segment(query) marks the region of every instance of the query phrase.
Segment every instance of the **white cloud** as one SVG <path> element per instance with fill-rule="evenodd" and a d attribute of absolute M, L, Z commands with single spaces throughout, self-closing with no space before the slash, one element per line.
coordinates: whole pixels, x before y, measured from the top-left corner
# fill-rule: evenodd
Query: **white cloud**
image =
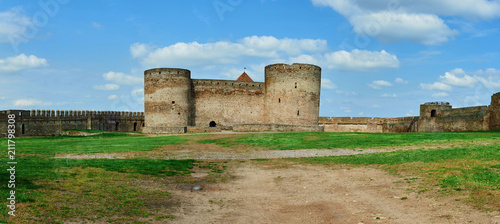
<path fill-rule="evenodd" d="M 94 89 L 99 90 L 107 90 L 105 91 L 115 90 L 119 89 L 120 86 L 116 84 L 107 84 L 105 85 L 97 85 L 93 86 Z"/>
<path fill-rule="evenodd" d="M 132 91 L 131 92 L 132 97 L 137 103 L 142 104 L 144 103 L 144 89 L 136 89 Z"/>
<path fill-rule="evenodd" d="M 97 29 L 101 29 L 102 27 L 102 25 L 101 24 L 97 22 L 93 22 L 92 25 L 93 27 Z"/>
<path fill-rule="evenodd" d="M 139 85 L 143 84 L 143 79 L 141 78 L 128 75 L 123 74 L 125 73 L 117 72 L 106 72 L 108 73 L 104 73 L 103 76 L 105 80 L 113 82 L 124 85 Z"/>
<path fill-rule="evenodd" d="M 0 72 L 2 71 L 9 72 L 35 68 L 46 66 L 48 66 L 47 60 L 43 58 L 39 58 L 33 55 L 27 56 L 24 54 L 20 54 L 20 55 L 13 57 L 9 57 L 5 59 L 0 59 Z"/>
<path fill-rule="evenodd" d="M 445 97 L 449 96 L 449 94 L 445 92 L 438 92 L 440 93 L 435 93 L 431 95 L 434 97 Z"/>
<path fill-rule="evenodd" d="M 4 12 L 0 12 L 0 43 L 6 43 L 10 42 L 17 41 L 18 37 L 23 37 L 26 30 L 26 27 L 32 24 L 30 18 L 22 14 L 20 8 L 14 8 Z"/>
<path fill-rule="evenodd" d="M 52 102 L 46 102 L 34 99 L 19 99 L 14 101 L 13 100 L 13 105 L 17 107 L 21 107 L 36 106 L 48 106 L 52 105 Z"/>
<path fill-rule="evenodd" d="M 332 68 L 340 70 L 353 71 L 369 71 L 378 69 L 393 68 L 399 68 L 399 61 L 395 55 L 392 55 L 383 50 L 379 52 L 375 51 L 360 50 L 356 49 L 351 52 L 343 51 L 338 51 L 331 53 L 325 54 L 324 57 L 323 62 L 318 63 L 328 68 Z"/>
<path fill-rule="evenodd" d="M 146 44 L 140 43 L 135 43 L 130 46 L 130 52 L 133 57 L 136 58 L 144 57 L 145 56 L 152 51 L 153 51 L 154 47 Z"/>
<path fill-rule="evenodd" d="M 390 94 L 384 93 L 386 94 L 382 94 L 381 97 L 388 98 L 396 98 L 397 96 L 397 94 Z"/>
<path fill-rule="evenodd" d="M 500 87 L 500 70 L 493 68 L 489 68 L 485 70 L 480 70 L 473 72 L 475 78 L 482 84 L 486 87 L 490 89 L 499 89 Z"/>
<path fill-rule="evenodd" d="M 365 114 L 362 112 L 361 112 L 357 115 L 362 116 Z"/>
<path fill-rule="evenodd" d="M 393 85 L 389 82 L 384 80 L 376 80 L 369 84 L 368 85 L 374 89 L 382 89 L 380 88 L 384 86 L 388 87 Z"/>
<path fill-rule="evenodd" d="M 440 16 L 457 16 L 472 19 L 491 19 L 500 17 L 500 2 L 496 1 L 480 0 L 466 0 L 462 1 L 446 0 L 439 1 L 427 0 L 416 1 L 408 0 L 397 1 L 389 0 L 372 1 L 360 0 L 311 0 L 315 6 L 326 6 L 330 7 L 345 17 L 353 27 L 354 32 L 363 35 L 373 36 L 384 42 L 398 42 L 402 40 L 407 40 L 426 45 L 438 45 L 448 41 L 458 34 L 458 31 L 450 28 Z"/>
<path fill-rule="evenodd" d="M 436 82 L 432 84 L 421 83 L 420 85 L 421 87 L 422 88 L 426 90 L 437 90 L 446 91 L 450 91 L 452 90 L 451 86 L 448 85 L 440 82 Z"/>
<path fill-rule="evenodd" d="M 408 81 L 406 80 L 401 79 L 403 78 L 396 78 L 395 81 L 395 83 L 400 84 L 408 84 Z"/>
<path fill-rule="evenodd" d="M 140 43 L 131 44 L 130 51 L 133 57 L 138 58 L 144 66 L 153 66 L 157 67 L 162 66 L 188 66 L 218 64 L 233 64 L 244 59 L 251 57 L 268 58 L 280 58 L 299 55 L 308 52 L 323 52 L 327 50 L 327 44 L 326 40 L 300 39 L 292 39 L 286 38 L 280 39 L 270 36 L 251 36 L 238 40 L 237 42 L 221 41 L 210 43 L 203 43 L 193 42 L 187 43 L 181 42 L 162 48 L 158 48 Z"/>
<path fill-rule="evenodd" d="M 322 77 L 321 82 L 321 87 L 325 89 L 335 89 L 337 88 L 336 84 L 332 82 L 332 81 L 328 79 L 323 79 Z"/>
<path fill-rule="evenodd" d="M 379 108 L 381 107 L 377 104 L 373 104 L 372 106 L 371 104 L 371 108 Z"/>
<path fill-rule="evenodd" d="M 475 86 L 479 83 L 485 87 L 491 89 L 496 89 L 500 88 L 500 70 L 493 68 L 489 68 L 484 70 L 480 70 L 469 72 L 467 72 L 460 68 L 457 68 L 445 73 L 445 75 L 439 77 L 440 81 L 433 84 L 421 84 L 421 87 L 428 90 L 433 90 L 435 89 L 443 91 L 450 91 L 452 86 L 466 87 L 471 88 Z"/>
<path fill-rule="evenodd" d="M 118 98 L 118 96 L 116 95 L 111 95 L 107 97 L 109 98 L 107 99 L 113 100 Z"/>
<path fill-rule="evenodd" d="M 358 95 L 356 92 L 352 91 L 348 91 L 336 90 L 337 95 L 338 94 L 342 94 L 346 96 L 354 96 Z"/>
<path fill-rule="evenodd" d="M 142 43 L 135 43 L 130 46 L 130 52 L 133 57 L 140 61 L 143 66 L 150 67 L 186 67 L 190 68 L 197 67 L 205 68 L 217 65 L 222 65 L 235 64 L 256 58 L 273 63 L 277 62 L 304 63 L 315 64 L 320 66 L 326 68 L 350 71 L 371 71 L 375 70 L 399 67 L 399 61 L 396 56 L 382 50 L 380 52 L 374 51 L 360 50 L 356 49 L 350 52 L 344 51 L 328 52 L 327 40 L 318 39 L 292 39 L 286 38 L 280 39 L 270 36 L 249 36 L 235 42 L 223 41 L 208 43 L 189 42 L 191 43 L 180 42 L 164 47 L 155 47 L 151 45 Z"/>
<path fill-rule="evenodd" d="M 140 96 L 144 94 L 144 89 L 136 89 L 134 90 L 130 93 L 134 96 Z"/>
<path fill-rule="evenodd" d="M 440 76 L 441 81 L 446 84 L 456 86 L 473 87 L 476 82 L 478 81 L 477 79 L 466 74 L 460 67 L 449 72 L 446 72 L 444 76 Z"/>
<path fill-rule="evenodd" d="M 347 0 L 311 0 L 316 5 L 329 6 L 340 12 L 347 14 L 353 14 L 365 11 L 381 11 L 385 10 L 396 11 L 404 11 L 412 13 L 424 13 L 441 15 L 446 16 L 457 16 L 465 18 L 473 18 L 490 19 L 500 17 L 500 2 L 496 1 L 480 0 L 464 0 L 460 1 L 450 0 L 442 0 L 438 1 L 432 0 L 421 0 L 417 1 L 411 0 L 402 0 L 398 1 L 384 0 L 373 1 L 359 0 L 345 1 Z"/>

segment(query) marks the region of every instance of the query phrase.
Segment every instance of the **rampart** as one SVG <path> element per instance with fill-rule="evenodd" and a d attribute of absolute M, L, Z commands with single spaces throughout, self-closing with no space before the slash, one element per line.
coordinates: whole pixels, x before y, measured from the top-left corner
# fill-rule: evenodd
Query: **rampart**
<path fill-rule="evenodd" d="M 411 117 L 389 118 L 382 118 L 374 117 L 376 118 L 366 117 L 319 117 L 319 124 L 324 127 L 324 131 L 329 132 L 417 132 L 418 117 Z"/>
<path fill-rule="evenodd" d="M 225 80 L 191 79 L 191 72 L 185 69 L 173 68 L 157 68 L 144 71 L 145 89 L 145 132 L 153 133 L 168 132 L 181 132 L 201 128 L 220 127 L 227 130 L 239 125 L 251 125 L 268 129 L 266 125 L 318 126 L 319 103 L 321 68 L 315 65 L 303 64 L 273 64 L 265 67 L 265 82 L 254 82 L 244 73 L 237 81 Z"/>
<path fill-rule="evenodd" d="M 0 112 L 0 123 L 7 124 L 8 114 L 15 114 L 16 136 L 40 136 L 61 135 L 64 130 L 73 129 L 83 130 L 87 129 L 98 130 L 124 132 L 141 132 L 144 125 L 144 112 L 106 111 L 71 110 L 70 110 L 5 110 Z M 7 132 L 7 126 L 5 125 L 0 125 L 0 136 L 5 137 Z"/>
<path fill-rule="evenodd" d="M 420 114 L 418 126 L 418 132 L 437 132 L 460 131 L 480 131 L 491 130 L 489 119 L 490 115 L 489 110 L 489 106 L 465 107 L 463 108 L 454 108 L 448 103 L 428 103 L 420 105 Z"/>

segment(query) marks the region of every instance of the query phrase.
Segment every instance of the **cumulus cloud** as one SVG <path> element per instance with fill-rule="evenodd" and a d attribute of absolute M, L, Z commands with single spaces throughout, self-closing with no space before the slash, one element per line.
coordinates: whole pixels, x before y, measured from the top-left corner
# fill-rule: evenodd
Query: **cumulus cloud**
<path fill-rule="evenodd" d="M 440 92 L 432 94 L 432 96 L 437 98 L 440 97 L 445 97 L 449 96 L 449 94 L 445 92 Z"/>
<path fill-rule="evenodd" d="M 280 39 L 270 36 L 249 36 L 235 42 L 223 41 L 208 43 L 189 42 L 191 43 L 180 42 L 164 47 L 156 47 L 142 43 L 135 43 L 130 46 L 130 52 L 133 57 L 140 61 L 141 64 L 148 67 L 187 67 L 191 68 L 196 67 L 208 68 L 214 65 L 222 65 L 235 64 L 253 59 L 260 59 L 272 63 L 276 62 L 303 63 L 315 64 L 320 66 L 326 68 L 350 71 L 369 71 L 399 67 L 399 61 L 396 56 L 389 53 L 384 50 L 378 51 L 371 51 L 355 49 L 350 52 L 344 51 L 328 52 L 327 40 L 317 39 L 292 39 L 286 38 Z M 226 73 L 231 71 L 227 70 Z"/>
<path fill-rule="evenodd" d="M 0 43 L 6 43 L 14 41 L 19 37 L 24 36 L 24 32 L 26 31 L 26 27 L 32 24 L 31 19 L 28 17 L 22 14 L 20 8 L 15 8 L 4 12 L 0 12 Z"/>
<path fill-rule="evenodd" d="M 321 82 L 321 88 L 328 89 L 335 89 L 337 88 L 336 84 L 332 82 L 332 81 L 328 79 L 323 79 L 322 77 Z"/>
<path fill-rule="evenodd" d="M 389 82 L 384 80 L 376 80 L 369 84 L 368 85 L 374 89 L 380 89 L 384 86 L 388 87 L 393 85 Z"/>
<path fill-rule="evenodd" d="M 101 24 L 97 22 L 93 22 L 92 25 L 95 29 L 101 29 L 102 27 L 102 25 Z"/>
<path fill-rule="evenodd" d="M 130 51 L 131 55 L 135 58 L 138 58 L 146 56 L 149 53 L 154 50 L 154 47 L 150 45 L 142 43 L 135 43 L 130 46 Z"/>
<path fill-rule="evenodd" d="M 47 60 L 43 58 L 39 58 L 33 55 L 27 56 L 24 54 L 20 54 L 20 55 L 13 57 L 9 57 L 5 59 L 0 59 L 0 72 L 4 71 L 5 72 L 20 71 L 20 70 L 36 68 L 41 67 L 48 66 Z"/>
<path fill-rule="evenodd" d="M 346 18 L 353 27 L 354 32 L 363 35 L 375 37 L 384 42 L 395 42 L 403 40 L 408 40 L 417 43 L 427 45 L 438 45 L 448 41 L 458 34 L 458 31 L 450 28 L 442 18 L 444 16 L 454 16 L 469 19 L 473 21 L 477 21 L 477 19 L 492 19 L 500 17 L 500 1 L 478 0 L 466 0 L 462 1 L 448 0 L 442 0 L 438 1 L 430 0 L 401 0 L 397 1 L 389 0 L 372 1 L 364 0 L 311 0 L 313 5 L 330 7 L 337 12 Z"/>
<path fill-rule="evenodd" d="M 422 88 L 426 90 L 436 90 L 447 91 L 451 91 L 452 89 L 452 87 L 446 84 L 440 82 L 436 82 L 431 84 L 423 83 L 420 84 L 421 88 Z"/>
<path fill-rule="evenodd" d="M 113 100 L 118 98 L 118 96 L 116 95 L 111 95 L 107 97 L 109 98 L 107 99 Z"/>
<path fill-rule="evenodd" d="M 325 54 L 324 58 L 324 62 L 325 66 L 329 68 L 333 68 L 341 70 L 354 71 L 367 71 L 375 69 L 392 68 L 399 68 L 399 61 L 396 56 L 388 53 L 384 50 L 379 52 L 375 51 L 360 50 L 356 49 L 351 52 L 343 51 L 343 50 L 331 53 Z"/>
<path fill-rule="evenodd" d="M 390 94 L 384 93 L 386 94 L 382 94 L 381 97 L 388 98 L 396 98 L 397 96 L 397 94 Z"/>
<path fill-rule="evenodd" d="M 478 82 L 477 78 L 467 75 L 464 70 L 463 71 L 460 67 L 449 72 L 446 72 L 444 76 L 440 76 L 441 81 L 444 83 L 455 86 L 459 86 L 470 87 L 474 86 L 475 83 Z"/>
<path fill-rule="evenodd" d="M 120 86 L 116 84 L 107 84 L 105 85 L 97 85 L 93 86 L 94 89 L 99 90 L 104 90 L 108 91 L 115 90 L 119 89 Z"/>
<path fill-rule="evenodd" d="M 106 72 L 108 73 L 104 73 L 103 76 L 105 80 L 113 82 L 124 85 L 139 85 L 143 83 L 143 79 L 141 78 L 128 75 L 123 74 L 125 73 L 117 72 Z"/>
<path fill-rule="evenodd" d="M 45 102 L 40 100 L 32 99 L 20 99 L 13 101 L 13 105 L 17 107 L 21 107 L 36 106 L 48 106 L 52 105 L 52 102 Z"/>
<path fill-rule="evenodd" d="M 408 81 L 401 78 L 396 78 L 395 81 L 395 83 L 400 84 L 408 84 Z"/>
<path fill-rule="evenodd" d="M 493 68 L 489 68 L 485 70 L 480 70 L 473 72 L 474 76 L 481 84 L 490 89 L 499 89 L 500 87 L 500 70 Z"/>
<path fill-rule="evenodd" d="M 494 68 L 490 68 L 483 70 L 471 71 L 467 72 L 460 68 L 456 68 L 448 72 L 445 72 L 445 75 L 439 77 L 440 81 L 433 84 L 421 84 L 422 88 L 430 90 L 435 90 L 450 91 L 452 86 L 462 87 L 466 88 L 470 88 L 474 87 L 478 84 L 481 84 L 485 87 L 491 89 L 496 89 L 500 88 L 500 71 Z"/>
<path fill-rule="evenodd" d="M 136 89 L 131 91 L 131 94 L 134 100 L 138 103 L 144 103 L 144 89 Z"/>
<path fill-rule="evenodd" d="M 406 39 L 412 42 L 427 45 L 439 45 L 448 41 L 458 34 L 458 30 L 453 30 L 446 25 L 442 19 L 435 15 L 398 13 L 390 12 L 381 12 L 377 13 L 367 14 L 353 16 L 350 20 L 355 32 L 362 35 L 375 36 L 380 42 L 399 42 Z"/>
<path fill-rule="evenodd" d="M 322 52 L 327 50 L 327 44 L 326 40 L 315 39 L 292 39 L 286 38 L 280 39 L 270 36 L 249 36 L 235 42 L 221 41 L 210 43 L 205 43 L 191 42 L 189 43 L 179 42 L 169 46 L 161 48 L 157 48 L 143 43 L 136 43 L 130 46 L 130 51 L 132 56 L 139 59 L 144 66 L 190 66 L 214 64 L 233 64 L 244 59 L 253 57 L 264 58 L 281 58 L 293 55 L 298 55 L 307 52 Z"/>

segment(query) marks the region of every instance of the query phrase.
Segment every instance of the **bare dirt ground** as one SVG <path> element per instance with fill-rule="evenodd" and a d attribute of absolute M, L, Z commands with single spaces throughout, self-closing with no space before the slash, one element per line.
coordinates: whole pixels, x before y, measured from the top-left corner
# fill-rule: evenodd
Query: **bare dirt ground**
<path fill-rule="evenodd" d="M 227 170 L 234 178 L 226 182 L 204 185 L 204 189 L 200 191 L 194 191 L 184 190 L 178 187 L 170 192 L 182 201 L 182 205 L 176 213 L 173 223 L 500 223 L 500 216 L 496 216 L 475 210 L 454 198 L 433 198 L 428 195 L 415 193 L 408 189 L 412 187 L 407 183 L 402 183 L 403 178 L 393 176 L 375 168 L 351 168 L 339 165 L 329 167 L 321 165 L 300 165 L 287 162 L 273 163 L 246 162 Z M 202 177 L 204 173 L 193 173 L 197 177 Z"/>

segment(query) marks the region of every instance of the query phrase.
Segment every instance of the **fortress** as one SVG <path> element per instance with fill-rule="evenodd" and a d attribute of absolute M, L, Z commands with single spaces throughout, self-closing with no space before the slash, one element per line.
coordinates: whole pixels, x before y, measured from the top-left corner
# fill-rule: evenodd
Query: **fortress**
<path fill-rule="evenodd" d="M 274 64 L 265 67 L 265 82 L 253 82 L 245 72 L 235 81 L 221 80 L 191 79 L 190 70 L 166 68 L 146 70 L 144 74 L 145 114 L 145 127 L 144 132 L 153 133 L 176 132 L 185 132 L 188 127 L 222 127 L 237 130 L 279 130 L 302 131 L 322 131 L 322 127 L 318 126 L 321 79 L 321 68 L 315 65 L 303 64 Z"/>
<path fill-rule="evenodd" d="M 144 84 L 145 112 L 99 111 L 9 110 L 0 111 L 0 122 L 6 125 L 0 125 L 0 137 L 5 137 L 7 133 L 8 114 L 16 114 L 16 136 L 45 136 L 66 134 L 69 129 L 86 129 L 123 132 L 172 133 L 199 132 L 228 130 L 241 131 L 315 131 L 338 132 L 406 132 L 473 131 L 500 130 L 500 92 L 493 95 L 489 106 L 454 108 L 447 102 L 431 102 L 420 105 L 420 116 L 392 118 L 348 117 L 319 117 L 319 109 L 321 82 L 321 67 L 308 64 L 273 64 L 265 67 L 265 82 L 254 82 L 245 72 L 235 81 L 226 80 L 192 79 L 190 70 L 175 68 L 159 68 L 144 71 Z"/>

